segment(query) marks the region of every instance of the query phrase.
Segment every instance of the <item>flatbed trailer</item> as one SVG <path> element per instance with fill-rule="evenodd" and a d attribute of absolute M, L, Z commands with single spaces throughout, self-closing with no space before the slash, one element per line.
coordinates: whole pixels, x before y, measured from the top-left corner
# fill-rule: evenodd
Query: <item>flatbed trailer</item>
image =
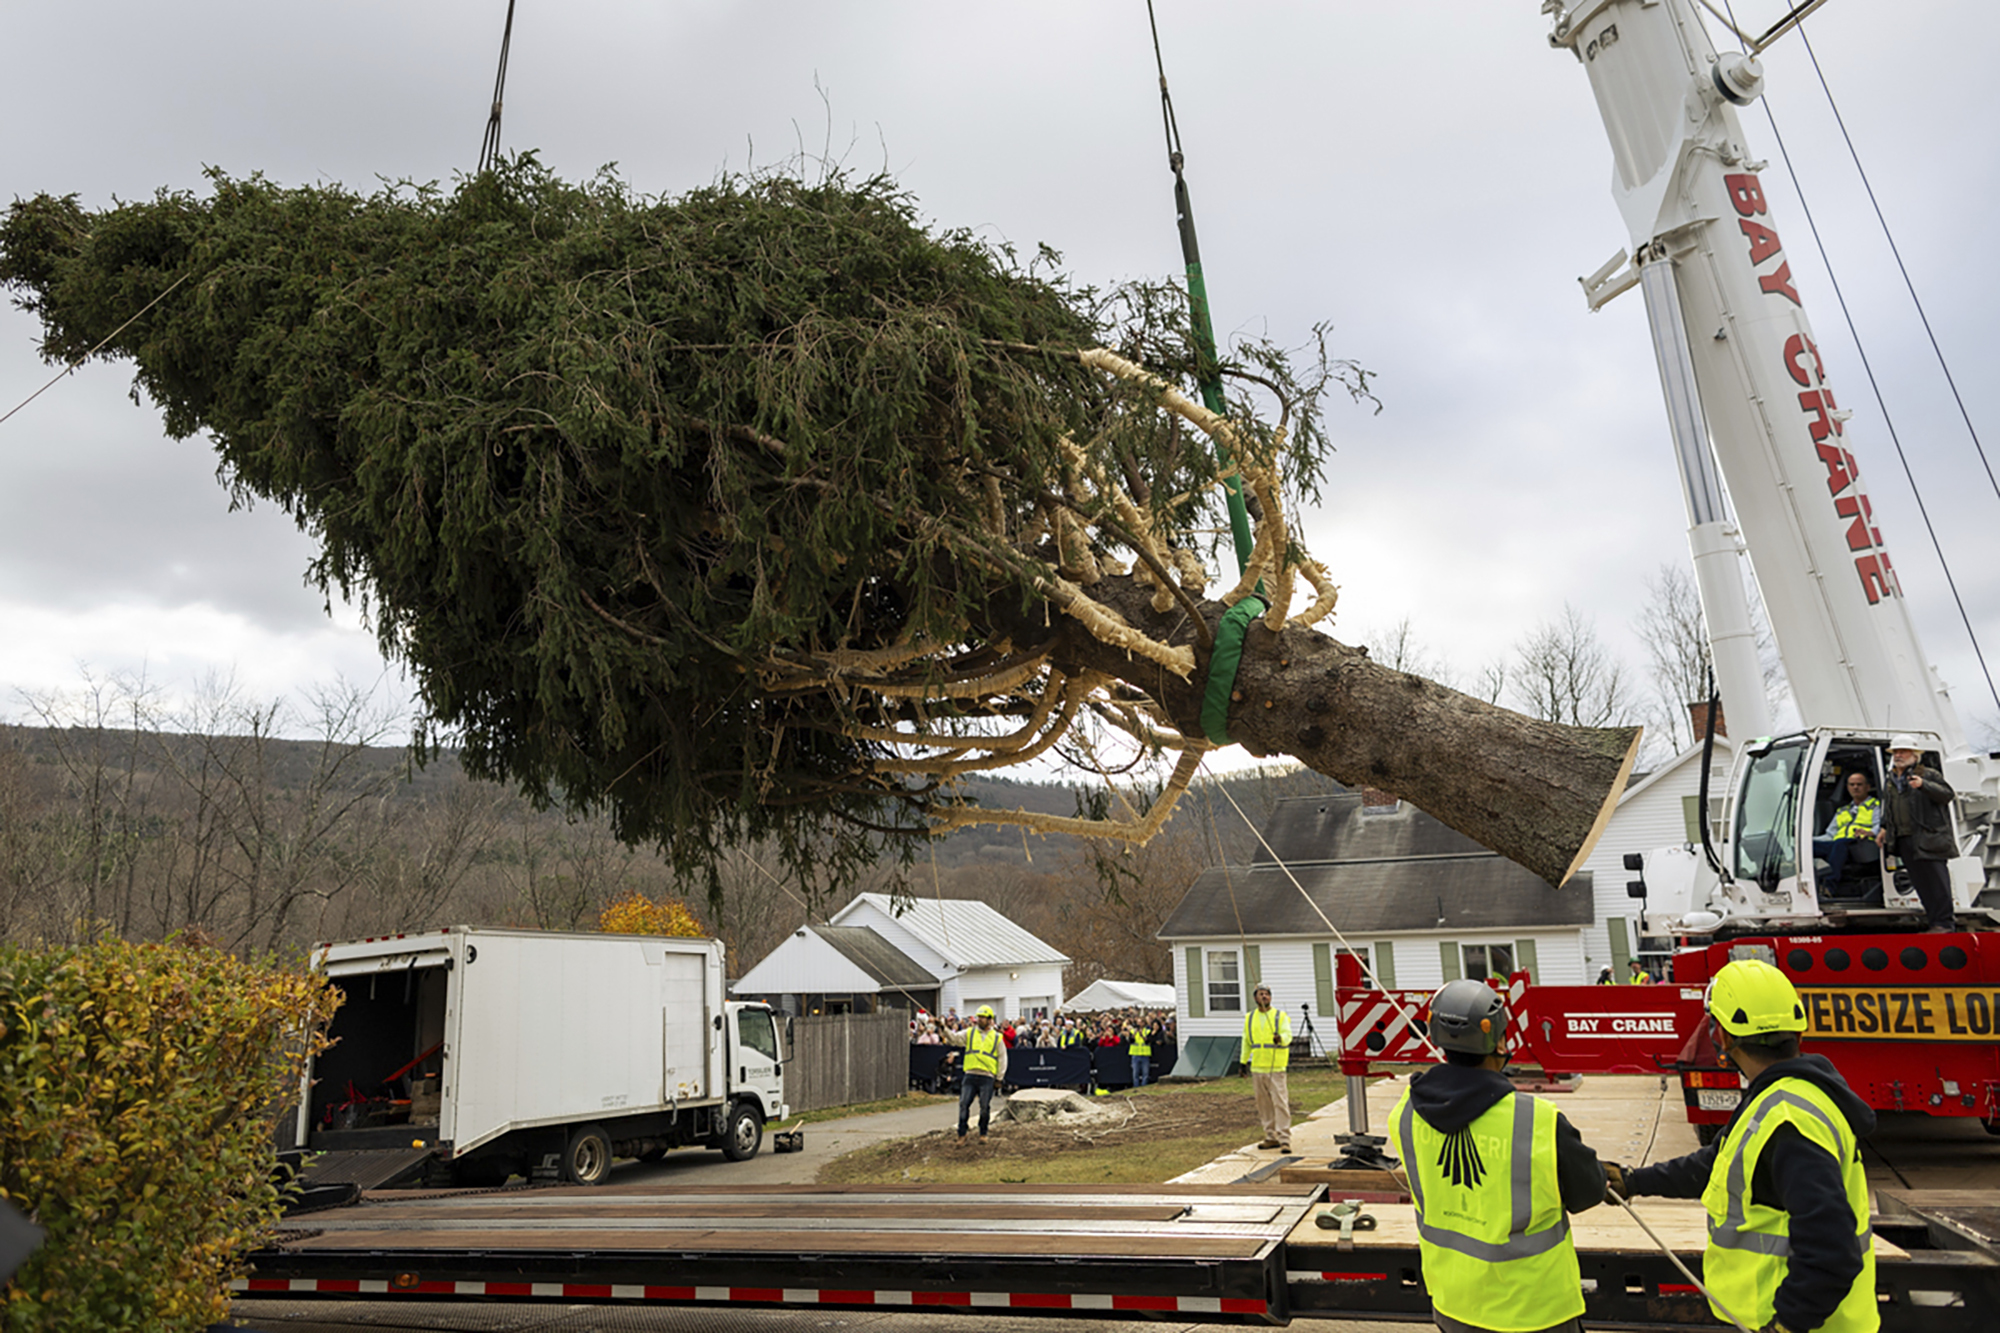
<path fill-rule="evenodd" d="M 357 1205 L 295 1218 L 300 1225 L 253 1255 L 237 1293 L 255 1299 L 592 1303 L 629 1306 L 740 1307 L 1029 1314 L 1282 1326 L 1298 1316 L 1428 1320 L 1412 1209 L 1387 1183 L 1363 1173 L 1334 1199 L 1359 1198 L 1376 1225 L 1345 1238 L 1317 1221 L 1331 1207 L 1326 1184 L 863 1186 L 678 1190 L 652 1186 L 370 1193 Z M 1878 1221 L 1878 1286 L 1887 1333 L 1988 1333 L 2000 1323 L 2000 1256 L 1994 1252 L 1995 1201 L 1983 1193 L 1932 1208 L 1919 1193 L 1886 1200 Z M 1715 1326 L 1702 1297 L 1626 1216 L 1604 1207 L 1574 1219 L 1590 1326 L 1664 1329 Z M 1698 1202 L 1645 1200 L 1645 1216 L 1699 1274 L 1702 1224 Z"/>

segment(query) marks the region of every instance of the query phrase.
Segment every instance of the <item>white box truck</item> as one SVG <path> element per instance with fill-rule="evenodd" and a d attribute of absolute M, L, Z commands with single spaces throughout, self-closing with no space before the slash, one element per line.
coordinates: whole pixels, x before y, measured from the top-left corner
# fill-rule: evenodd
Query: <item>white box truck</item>
<path fill-rule="evenodd" d="M 331 1026 L 332 1043 L 304 1071 L 296 1144 L 321 1155 L 307 1171 L 308 1184 L 339 1182 L 366 1188 L 423 1171 L 466 1185 L 496 1185 L 514 1174 L 591 1185 L 606 1180 L 614 1156 L 653 1160 L 678 1146 L 707 1146 L 743 1161 L 759 1151 L 765 1125 L 786 1115 L 783 1070 L 791 1032 L 766 1005 L 724 1000 L 724 946 L 718 940 L 453 926 L 439 930 L 315 946 L 313 964 L 345 993 Z"/>

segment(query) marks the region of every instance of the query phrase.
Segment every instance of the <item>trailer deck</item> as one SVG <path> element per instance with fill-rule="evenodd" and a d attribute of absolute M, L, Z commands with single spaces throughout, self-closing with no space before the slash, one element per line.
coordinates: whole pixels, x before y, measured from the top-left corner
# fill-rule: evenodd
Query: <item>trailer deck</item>
<path fill-rule="evenodd" d="M 749 1187 L 723 1192 L 666 1191 L 653 1186 L 372 1194 L 350 1208 L 299 1219 L 311 1223 L 252 1256 L 250 1276 L 237 1285 L 247 1295 L 438 1296 L 576 1301 L 1169 1314 L 1232 1322 L 1287 1322 L 1284 1243 L 1325 1193 L 1319 1185 L 1068 1187 L 1003 1185 L 970 1186 Z"/>

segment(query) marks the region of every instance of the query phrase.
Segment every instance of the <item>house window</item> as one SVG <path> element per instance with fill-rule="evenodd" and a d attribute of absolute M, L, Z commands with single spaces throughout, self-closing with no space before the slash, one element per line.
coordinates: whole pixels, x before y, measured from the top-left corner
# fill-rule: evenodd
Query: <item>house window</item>
<path fill-rule="evenodd" d="M 1210 1013 L 1229 1012 L 1241 1012 L 1243 1008 L 1238 953 L 1234 951 L 1209 950 L 1206 954 L 1206 979 L 1207 1007 Z"/>
<path fill-rule="evenodd" d="M 1490 978 L 1505 981 L 1514 969 L 1513 948 L 1506 944 L 1468 944 L 1462 946 L 1464 975 L 1467 979 L 1484 980 Z"/>

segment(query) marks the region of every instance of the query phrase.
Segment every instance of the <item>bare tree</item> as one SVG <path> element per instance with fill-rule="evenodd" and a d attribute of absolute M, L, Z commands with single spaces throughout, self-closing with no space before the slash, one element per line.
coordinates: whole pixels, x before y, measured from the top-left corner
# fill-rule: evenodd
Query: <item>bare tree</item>
<path fill-rule="evenodd" d="M 1372 660 L 1385 667 L 1430 679 L 1446 686 L 1455 688 L 1455 674 L 1447 660 L 1424 643 L 1414 631 L 1409 617 L 1405 616 L 1390 628 L 1362 636 L 1362 642 Z"/>
<path fill-rule="evenodd" d="M 1678 562 L 1663 562 L 1656 574 L 1644 581 L 1649 597 L 1633 626 L 1648 651 L 1648 674 L 1654 691 L 1647 717 L 1654 736 L 1664 739 L 1675 754 L 1694 741 L 1688 706 L 1708 697 L 1711 663 L 1709 643 L 1699 592 L 1692 575 Z"/>
<path fill-rule="evenodd" d="M 1635 711 L 1625 667 L 1603 646 L 1592 621 L 1566 602 L 1560 618 L 1539 623 L 1518 645 L 1513 670 L 1513 692 L 1523 712 L 1545 721 L 1584 726 L 1603 726 L 1627 718 Z"/>

